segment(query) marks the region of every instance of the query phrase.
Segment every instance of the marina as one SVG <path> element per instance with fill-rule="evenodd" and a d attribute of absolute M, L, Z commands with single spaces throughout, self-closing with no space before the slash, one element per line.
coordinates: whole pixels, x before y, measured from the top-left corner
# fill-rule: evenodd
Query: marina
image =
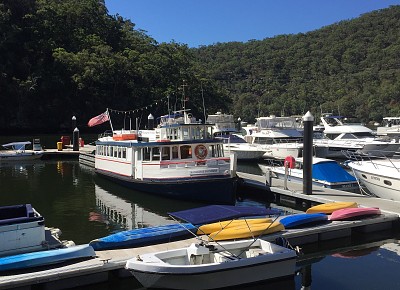
<path fill-rule="evenodd" d="M 305 253 L 297 258 L 296 269 L 298 275 L 306 277 L 307 273 L 303 273 L 307 267 L 301 267 L 312 256 L 311 252 L 319 250 L 321 244 L 329 244 L 335 241 L 335 249 L 337 241 L 348 241 L 343 245 L 347 250 L 348 243 L 357 240 L 356 246 L 360 247 L 366 241 L 377 244 L 382 239 L 389 239 L 397 235 L 400 210 L 400 203 L 354 193 L 314 186 L 310 195 L 303 194 L 303 184 L 273 178 L 267 174 L 262 174 L 259 167 L 257 175 L 238 170 L 237 174 L 239 178 L 238 184 L 241 192 L 245 192 L 243 201 L 236 201 L 237 205 L 252 203 L 253 198 L 249 192 L 258 191 L 256 201 L 261 195 L 261 200 L 269 200 L 268 204 L 281 208 L 289 209 L 289 217 L 304 212 L 309 208 L 316 205 L 333 202 L 352 202 L 362 207 L 378 207 L 382 214 L 354 220 L 318 222 L 302 227 L 289 227 L 263 236 L 263 240 L 273 242 L 280 237 L 287 239 L 291 246 L 298 246 L 306 249 L 318 245 L 316 250 Z M 188 236 L 175 239 L 171 237 L 147 246 L 139 243 L 133 248 L 111 249 L 95 250 L 96 257 L 83 259 L 77 262 L 60 264 L 55 267 L 46 267 L 38 268 L 32 273 L 28 272 L 8 273 L 0 278 L 0 288 L 15 288 L 32 289 L 32 287 L 42 287 L 48 289 L 66 289 L 76 287 L 91 287 L 99 283 L 105 283 L 117 279 L 129 284 L 133 280 L 132 275 L 125 267 L 126 263 L 129 258 L 148 253 L 183 248 L 198 240 Z M 94 181 L 96 196 L 99 199 L 95 207 L 106 206 L 104 214 L 90 213 L 89 220 L 94 222 L 107 219 L 116 224 L 128 225 L 132 229 L 140 227 L 140 223 L 134 216 L 138 214 L 140 207 L 127 205 L 123 205 L 127 196 L 120 200 L 108 192 L 107 188 L 111 186 L 108 181 L 96 176 L 93 169 L 94 163 L 94 145 L 85 145 L 77 151 L 67 148 L 62 150 L 52 149 L 45 150 L 49 155 L 42 161 L 31 163 L 28 167 L 47 166 L 47 163 L 57 164 L 57 172 L 63 176 L 76 175 L 78 169 Z M 162 224 L 176 224 L 165 211 L 163 218 L 151 219 L 150 227 Z M 91 241 L 108 235 L 98 233 L 77 240 L 77 244 L 86 245 Z M 196 207 L 201 204 L 183 202 L 178 206 L 184 209 Z M 173 209 L 165 204 L 164 211 Z M 148 217 L 151 212 L 140 211 Z M 115 233 L 121 232 L 121 229 L 114 228 Z M 88 186 L 92 188 L 93 181 L 89 181 Z M 372 236 L 381 236 L 379 238 L 370 240 Z M 119 217 L 119 212 L 125 212 L 124 216 Z M 66 169 L 72 165 L 74 169 Z M 116 191 L 126 191 L 122 188 Z"/>
<path fill-rule="evenodd" d="M 361 205 L 378 206 L 382 211 L 382 215 L 371 218 L 352 221 L 339 221 L 326 224 L 321 224 L 308 228 L 288 229 L 280 233 L 268 235 L 272 242 L 276 237 L 281 235 L 289 240 L 292 245 L 300 245 L 306 248 L 310 245 L 327 243 L 335 241 L 347 241 L 363 235 L 367 241 L 372 233 L 385 233 L 384 238 L 390 238 L 395 234 L 398 227 L 398 217 L 400 210 L 400 205 L 396 202 L 374 198 L 352 193 L 325 189 L 315 188 L 312 195 L 305 195 L 301 193 L 302 189 L 301 184 L 291 183 L 287 184 L 288 189 L 283 189 L 283 182 L 274 178 L 269 189 L 276 194 L 280 195 L 280 204 L 291 203 L 294 207 L 303 206 L 304 202 L 309 204 L 303 208 L 303 212 L 309 206 L 322 203 L 336 201 L 356 201 Z M 184 240 L 128 249 L 96 251 L 96 258 L 47 269 L 36 270 L 32 273 L 20 273 L 16 275 L 5 275 L 0 278 L 0 288 L 19 287 L 29 289 L 35 285 L 40 285 L 48 289 L 64 289 L 78 286 L 82 287 L 119 278 L 130 282 L 130 273 L 123 269 L 128 258 L 141 254 L 167 249 L 181 248 L 196 240 L 192 238 Z M 266 176 L 238 172 L 239 175 L 247 185 L 248 189 L 257 186 L 265 189 Z M 86 175 L 92 176 L 90 167 L 79 165 Z M 97 184 L 104 186 L 109 181 L 94 179 Z M 187 204 L 183 203 L 180 208 L 196 207 L 198 204 Z M 77 167 L 71 171 L 64 166 L 63 175 L 67 172 L 76 172 Z M 88 238 L 83 238 L 77 242 L 83 244 L 82 241 L 89 242 Z M 105 236 L 99 233 L 91 233 L 94 237 Z M 307 257 L 300 257 L 298 262 L 307 261 Z M 68 160 L 66 164 L 71 164 Z"/>

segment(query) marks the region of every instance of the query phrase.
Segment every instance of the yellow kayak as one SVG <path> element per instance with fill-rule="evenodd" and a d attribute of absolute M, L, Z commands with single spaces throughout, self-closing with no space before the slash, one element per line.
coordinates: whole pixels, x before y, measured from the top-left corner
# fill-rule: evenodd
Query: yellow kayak
<path fill-rule="evenodd" d="M 271 223 L 273 219 L 269 218 L 253 218 L 251 219 L 243 219 L 226 221 L 218 222 L 207 224 L 200 226 L 197 232 L 198 235 L 205 234 L 209 234 L 211 233 L 220 231 L 225 228 L 241 226 L 246 226 L 247 228 L 247 224 L 251 225 L 256 224 L 267 223 Z"/>
<path fill-rule="evenodd" d="M 250 227 L 246 226 L 242 226 L 232 227 L 226 228 L 220 231 L 214 232 L 209 235 L 209 239 L 215 241 L 228 240 L 245 238 L 256 237 L 262 235 L 274 233 L 279 231 L 284 230 L 284 226 L 280 222 L 276 221 L 272 223 L 251 224 Z"/>
<path fill-rule="evenodd" d="M 308 213 L 321 213 L 330 214 L 336 210 L 342 209 L 345 208 L 354 208 L 358 207 L 358 204 L 355 202 L 333 202 L 331 203 L 327 203 L 314 206 L 310 208 L 305 212 Z"/>

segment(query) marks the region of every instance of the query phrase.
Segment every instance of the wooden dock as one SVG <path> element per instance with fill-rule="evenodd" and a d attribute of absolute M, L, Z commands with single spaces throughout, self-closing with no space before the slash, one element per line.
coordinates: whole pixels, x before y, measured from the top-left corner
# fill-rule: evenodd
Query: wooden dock
<path fill-rule="evenodd" d="M 356 202 L 361 206 L 368 207 L 379 207 L 382 211 L 400 216 L 400 202 L 396 201 L 383 199 L 360 194 L 313 186 L 311 195 L 307 195 L 303 193 L 303 185 L 295 182 L 287 182 L 287 189 L 284 188 L 284 181 L 276 178 L 268 179 L 264 176 L 238 172 L 238 175 L 241 179 L 242 186 L 250 188 L 256 188 L 268 192 L 272 192 L 275 196 L 275 202 L 281 204 L 300 209 L 304 211 L 310 207 L 317 204 L 333 202 L 345 202 L 349 201 Z"/>
<path fill-rule="evenodd" d="M 266 177 L 244 173 L 238 173 L 242 186 L 250 188 L 254 187 L 274 194 L 278 204 L 287 204 L 304 210 L 309 207 L 316 204 L 339 201 L 355 201 L 361 206 L 380 207 L 382 215 L 364 219 L 348 221 L 336 221 L 311 227 L 296 229 L 289 229 L 270 235 L 262 236 L 265 240 L 273 241 L 279 236 L 285 237 L 294 246 L 299 246 L 332 241 L 341 241 L 363 236 L 366 240 L 380 233 L 386 233 L 387 238 L 392 238 L 399 228 L 400 202 L 391 201 L 347 192 L 314 187 L 311 195 L 302 194 L 302 184 L 288 182 L 286 190 L 282 181 L 274 178 L 266 185 Z M 184 247 L 193 242 L 199 242 L 194 238 L 178 241 L 135 248 L 101 251 L 96 252 L 96 258 L 69 264 L 58 265 L 47 268 L 36 269 L 28 273 L 5 273 L 0 276 L 0 289 L 16 288 L 21 289 L 65 289 L 103 282 L 116 277 L 131 277 L 131 273 L 124 269 L 127 260 L 138 255 L 151 252 Z M 313 255 L 300 257 L 298 261 L 302 263 Z M 350 250 L 352 248 L 336 242 L 340 247 Z M 89 149 L 84 154 L 92 154 Z"/>

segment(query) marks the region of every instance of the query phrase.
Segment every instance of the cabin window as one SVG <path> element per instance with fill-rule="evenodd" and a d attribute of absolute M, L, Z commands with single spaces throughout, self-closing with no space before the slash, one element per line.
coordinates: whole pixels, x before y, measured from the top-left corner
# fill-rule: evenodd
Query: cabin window
<path fill-rule="evenodd" d="M 190 138 L 189 135 L 189 128 L 182 128 L 182 132 L 183 134 L 182 133 L 183 137 L 182 135 L 183 140 L 186 140 Z"/>
<path fill-rule="evenodd" d="M 224 153 L 223 146 L 224 145 L 221 144 L 217 145 L 218 151 L 218 157 L 224 157 Z"/>
<path fill-rule="evenodd" d="M 118 158 L 122 158 L 122 149 L 120 146 L 118 149 Z"/>
<path fill-rule="evenodd" d="M 178 151 L 178 146 L 172 146 L 172 159 L 177 159 L 179 158 Z"/>
<path fill-rule="evenodd" d="M 126 159 L 127 158 L 126 149 L 127 148 L 123 148 L 122 151 L 122 158 Z M 140 154 L 140 151 L 139 152 Z"/>
<path fill-rule="evenodd" d="M 215 152 L 216 154 L 215 146 L 213 145 L 210 146 L 211 150 L 211 157 L 216 157 L 215 154 L 216 156 Z"/>
<path fill-rule="evenodd" d="M 113 156 L 114 157 L 118 157 L 118 147 L 114 147 Z"/>
<path fill-rule="evenodd" d="M 143 161 L 150 161 L 151 152 L 151 148 L 147 147 L 145 148 L 143 148 Z"/>
<path fill-rule="evenodd" d="M 192 158 L 192 150 L 191 146 L 187 145 L 184 145 L 180 147 L 181 157 L 181 159 L 185 159 Z"/>
<path fill-rule="evenodd" d="M 392 182 L 388 180 L 384 180 L 384 184 L 387 185 L 392 186 Z"/>
<path fill-rule="evenodd" d="M 160 148 L 158 147 L 153 147 L 151 153 L 152 151 L 152 156 L 151 160 L 154 161 L 159 161 L 160 159 Z"/>
<path fill-rule="evenodd" d="M 368 179 L 366 175 L 362 174 L 361 174 L 364 179 Z"/>
<path fill-rule="evenodd" d="M 162 152 L 162 160 L 170 160 L 170 147 L 163 147 L 161 148 Z"/>

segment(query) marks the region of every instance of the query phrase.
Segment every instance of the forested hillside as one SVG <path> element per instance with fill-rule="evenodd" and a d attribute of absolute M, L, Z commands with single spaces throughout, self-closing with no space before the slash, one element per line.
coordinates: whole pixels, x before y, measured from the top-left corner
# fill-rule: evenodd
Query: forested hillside
<path fill-rule="evenodd" d="M 70 129 L 72 116 L 76 115 L 80 129 L 87 129 L 86 124 L 90 118 L 103 112 L 108 108 L 124 111 L 137 110 L 128 116 L 132 118 L 141 117 L 147 118 L 148 114 L 152 113 L 156 116 L 167 113 L 167 96 L 170 96 L 171 107 L 179 103 L 182 94 L 180 88 L 184 79 L 187 85 L 186 90 L 189 100 L 188 104 L 198 116 L 203 115 L 202 94 L 210 109 L 214 111 L 229 104 L 229 100 L 214 88 L 212 82 L 202 79 L 194 73 L 192 52 L 186 45 L 174 43 L 158 43 L 144 32 L 136 29 L 133 23 L 118 16 L 109 16 L 103 1 L 94 0 L 0 0 L 0 129 L 15 132 L 26 130 L 53 132 L 66 128 Z"/>
<path fill-rule="evenodd" d="M 334 24 L 306 34 L 284 35 L 259 41 L 252 41 L 245 43 L 221 43 L 210 46 L 205 46 L 195 50 L 197 65 L 206 71 L 209 78 L 217 80 L 220 86 L 226 89 L 233 101 L 232 113 L 248 121 L 253 121 L 258 115 L 281 114 L 290 115 L 303 114 L 308 110 L 315 114 L 322 112 L 332 112 L 355 116 L 365 122 L 372 120 L 380 121 L 383 116 L 400 116 L 400 5 L 363 15 L 359 18 Z"/>
<path fill-rule="evenodd" d="M 203 98 L 208 114 L 221 110 L 251 122 L 259 115 L 280 114 L 290 115 L 303 114 L 308 110 L 315 114 L 332 111 L 355 116 L 364 121 L 379 120 L 384 116 L 400 116 L 400 5 L 363 15 L 357 19 L 341 22 L 306 34 L 284 35 L 259 41 L 223 43 L 191 49 L 184 44 L 174 43 L 160 43 L 135 27 L 134 20 L 128 20 L 116 15 L 109 15 L 103 0 L 0 0 L 0 130 L 12 132 L 31 131 L 54 132 L 70 128 L 71 116 L 76 115 L 80 130 L 87 130 L 86 123 L 90 118 L 103 112 L 108 108 L 121 111 L 132 111 L 128 117 L 145 119 L 149 113 L 158 116 L 167 112 L 169 99 L 170 108 L 179 108 L 184 80 L 188 105 L 195 115 L 203 119 Z"/>

